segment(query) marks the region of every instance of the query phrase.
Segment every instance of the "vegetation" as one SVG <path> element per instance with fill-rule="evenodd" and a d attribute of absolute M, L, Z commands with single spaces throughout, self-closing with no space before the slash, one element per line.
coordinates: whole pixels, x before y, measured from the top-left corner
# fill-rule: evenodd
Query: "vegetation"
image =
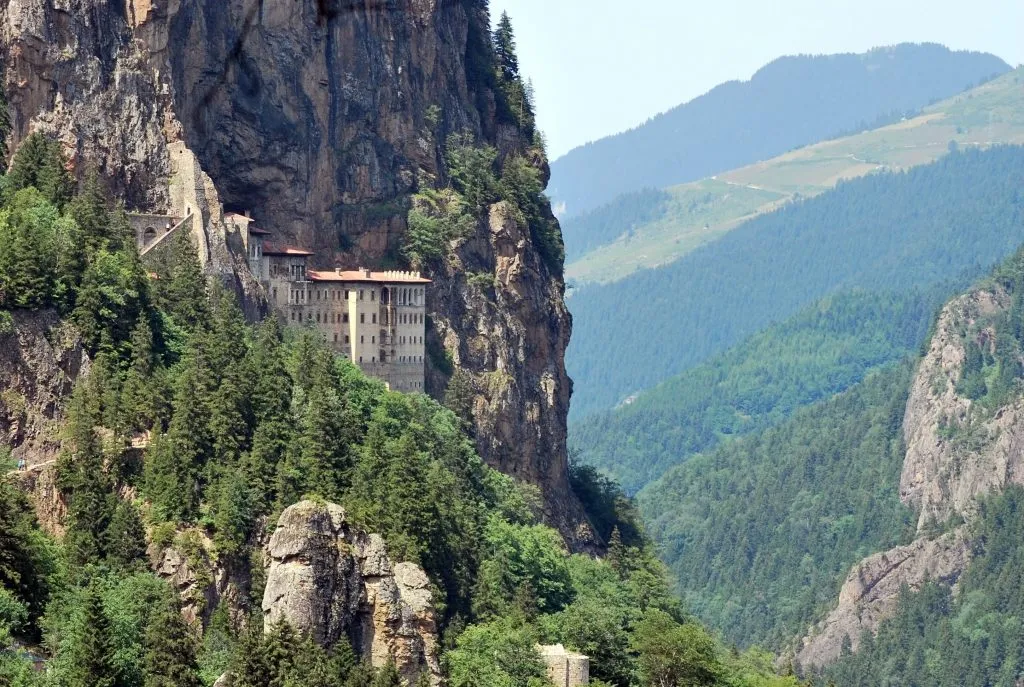
<path fill-rule="evenodd" d="M 503 13 L 488 45 L 480 45 L 480 37 L 470 31 L 471 79 L 476 87 L 494 88 L 500 122 L 515 125 L 530 145 L 527 151 L 513 151 L 500 155 L 493 146 L 479 144 L 468 131 L 451 134 L 445 143 L 444 158 L 447 185 L 435 189 L 437 181 L 426 176 L 420 180 L 420 193 L 414 194 L 407 219 L 409 230 L 402 250 L 406 259 L 416 268 L 434 265 L 446 260 L 487 216 L 490 206 L 501 201 L 507 202 L 519 224 L 528 228 L 536 248 L 550 271 L 561 277 L 565 256 L 560 227 L 551 213 L 540 170 L 546 159 L 541 138 L 535 127 L 532 89 L 520 75 L 513 28 L 509 16 Z M 486 17 L 488 13 L 486 4 L 467 1 L 470 10 Z M 480 73 L 480 63 L 489 61 L 494 71 L 488 75 Z"/>
<path fill-rule="evenodd" d="M 578 284 L 615 282 L 642 268 L 666 265 L 730 232 L 752 217 L 769 212 L 786 203 L 819 195 L 833 189 L 837 182 L 886 171 L 903 170 L 936 161 L 950 150 L 978 148 L 993 143 L 1024 144 L 1024 95 L 1018 85 L 1024 71 L 1018 70 L 923 109 L 916 117 L 901 110 L 890 123 L 888 116 L 876 124 L 892 126 L 861 127 L 849 135 L 789 151 L 762 162 L 724 172 L 708 178 L 664 189 L 667 198 L 656 210 L 638 206 L 631 194 L 620 196 L 597 209 L 565 220 L 567 243 L 573 257 L 565 270 L 569 278 Z"/>
<path fill-rule="evenodd" d="M 634 392 L 650 387 L 727 349 L 770 324 L 785 319 L 828 294 L 855 288 L 898 292 L 931 286 L 986 267 L 1009 255 L 1017 248 L 1022 202 L 1019 190 L 1024 180 L 1024 148 L 1000 147 L 991 150 L 955 153 L 934 164 L 898 174 L 880 174 L 840 184 L 836 190 L 758 218 L 667 267 L 641 272 L 617 284 L 576 290 L 570 301 L 575 329 L 567 363 L 575 384 L 573 419 L 614 406 Z"/>
<path fill-rule="evenodd" d="M 866 633 L 856 653 L 851 655 L 847 647 L 843 657 L 820 677 L 820 683 L 848 687 L 888 684 L 946 687 L 1013 687 L 1024 670 L 1024 648 L 1021 631 L 1024 619 L 1024 550 L 1020 545 L 1024 532 L 1024 490 L 1012 485 L 1005 492 L 982 502 L 978 520 L 972 527 L 973 559 L 959 583 L 959 590 L 955 598 L 947 586 L 933 583 L 916 592 L 903 590 L 895 616 L 883 622 L 876 637 Z"/>
<path fill-rule="evenodd" d="M 626 406 L 598 413 L 572 425 L 570 440 L 578 459 L 601 469 L 621 482 L 628 493 L 635 493 L 673 466 L 728 439 L 775 426 L 799 409 L 845 390 L 862 380 L 868 372 L 916 352 L 924 341 L 935 312 L 957 288 L 942 283 L 924 293 L 914 290 L 899 294 L 855 290 L 829 296 L 782 323 L 771 326 L 733 348 L 637 396 Z"/>
<path fill-rule="evenodd" d="M 739 645 L 763 644 L 777 648 L 787 644 L 832 604 L 851 565 L 867 555 L 905 542 L 913 532 L 914 515 L 898 501 L 898 482 L 904 455 L 902 422 L 913 366 L 907 362 L 880 370 L 846 392 L 802 410 L 776 428 L 725 444 L 674 468 L 640 494 L 641 508 L 685 599 L 696 615 Z"/>
<path fill-rule="evenodd" d="M 566 204 L 570 214 L 578 214 L 606 204 L 621 194 L 647 188 L 661 188 L 698 179 L 779 155 L 799 146 L 811 144 L 892 111 L 916 111 L 937 99 L 952 96 L 971 84 L 1005 72 L 1010 66 L 992 55 L 949 51 L 940 45 L 901 45 L 859 54 L 783 57 L 765 66 L 747 82 L 728 82 L 691 101 L 656 117 L 633 130 L 578 148 L 553 164 L 555 202 Z"/>
<path fill-rule="evenodd" d="M 65 202 L 63 212 L 32 187 L 16 190 L 0 211 L 8 237 L 24 228 L 78 232 L 81 262 L 64 274 L 57 240 L 25 244 L 4 256 L 5 305 L 23 310 L 58 307 L 77 324 L 93 352 L 93 365 L 73 391 L 56 481 L 68 508 L 65 537 L 54 541 L 40 531 L 22 493 L 5 477 L 0 488 L 0 683 L 22 686 L 157 687 L 205 684 L 227 670 L 242 687 L 399 687 L 397 667 L 369 668 L 345 642 L 327 652 L 284 623 L 262 633 L 261 562 L 256 554 L 265 526 L 301 497 L 342 501 L 355 523 L 385 536 L 392 557 L 422 564 L 432 581 L 447 651 L 443 662 L 454 685 L 542 685 L 545 673 L 535 642 L 561 642 L 608 659 L 593 672 L 604 684 L 654 686 L 669 676 L 687 676 L 694 684 L 795 685 L 793 678 L 779 679 L 764 661 L 736 659 L 683 611 L 619 487 L 580 467 L 573 472 L 600 531 L 612 542 L 608 561 L 568 554 L 558 533 L 541 523 L 538 493 L 483 465 L 464 430 L 464 419 L 425 396 L 391 393 L 344 360 L 335 358 L 315 328 L 282 331 L 274 318 L 254 327 L 245 322 L 232 294 L 206 282 L 187 236 L 144 269 L 119 219 L 90 180 Z M 146 529 L 154 544 L 177 547 L 202 585 L 215 558 L 251 581 L 228 605 L 209 610 L 198 597 L 182 599 L 145 565 Z M 202 635 L 181 616 L 182 602 L 212 618 Z M 31 644 L 46 662 L 46 673 L 34 672 L 23 648 Z M 130 446 L 152 436 L 140 465 Z M 35 271 L 9 268 L 27 264 L 21 248 L 36 256 Z M 473 198 L 473 176 L 458 191 Z M 595 607 L 603 612 L 599 629 L 590 620 Z"/>

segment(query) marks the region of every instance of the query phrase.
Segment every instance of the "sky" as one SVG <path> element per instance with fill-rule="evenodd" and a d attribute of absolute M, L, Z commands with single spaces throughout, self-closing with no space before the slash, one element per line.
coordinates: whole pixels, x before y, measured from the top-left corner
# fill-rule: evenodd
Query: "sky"
<path fill-rule="evenodd" d="M 553 160 L 577 146 L 636 126 L 652 116 L 698 96 L 726 80 L 750 78 L 761 66 L 782 55 L 862 52 L 873 47 L 905 42 L 939 42 L 951 48 L 991 52 L 1014 66 L 1024 63 L 1024 0 L 729 0 L 694 2 L 690 0 L 490 0 L 494 20 L 507 10 L 516 31 L 521 71 L 535 83 L 539 123 L 548 140 L 549 155 Z"/>

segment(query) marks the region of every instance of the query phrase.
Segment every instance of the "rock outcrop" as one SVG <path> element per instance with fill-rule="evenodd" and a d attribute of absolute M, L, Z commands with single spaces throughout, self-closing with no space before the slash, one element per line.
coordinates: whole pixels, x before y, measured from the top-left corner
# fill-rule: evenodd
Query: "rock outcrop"
<path fill-rule="evenodd" d="M 966 357 L 963 332 L 973 330 L 980 319 L 996 314 L 1009 306 L 1009 296 L 997 288 L 973 291 L 950 302 L 942 311 L 928 349 L 917 370 L 908 399 L 903 425 L 906 452 L 900 483 L 900 499 L 919 514 L 917 538 L 912 544 L 870 557 L 855 566 L 842 588 L 837 607 L 805 637 L 797 658 L 803 666 L 825 665 L 838 658 L 844 638 L 848 636 L 855 651 L 864 630 L 875 632 L 880 622 L 894 613 L 902 584 L 916 590 L 929 580 L 954 586 L 969 564 L 971 550 L 966 525 L 938 538 L 929 537 L 930 529 L 951 522 L 970 522 L 977 514 L 978 498 L 1001 490 L 1008 484 L 1024 484 L 1024 404 L 1018 399 L 992 413 L 972 413 L 973 402 L 956 391 Z M 993 332 L 982 331 L 983 336 L 994 336 Z"/>
<path fill-rule="evenodd" d="M 62 323 L 55 312 L 45 311 L 28 313 L 16 311 L 11 313 L 10 331 L 0 332 L 0 448 L 9 448 L 14 459 L 24 459 L 30 468 L 55 461 L 60 451 L 65 408 L 77 378 L 89 370 L 89 359 L 74 328 Z"/>
<path fill-rule="evenodd" d="M 928 580 L 953 585 L 968 565 L 970 550 L 966 529 L 962 528 L 934 540 L 920 539 L 909 545 L 871 556 L 855 566 L 844 582 L 836 609 L 815 629 L 815 633 L 806 639 L 797 657 L 802 666 L 822 666 L 834 662 L 840 655 L 845 638 L 849 637 L 853 651 L 857 651 L 863 631 L 876 632 L 881 621 L 891 616 L 896 608 L 901 589 L 905 586 L 911 590 L 919 590 Z"/>
<path fill-rule="evenodd" d="M 129 0 L 113 3 L 102 0 L 10 0 L 0 6 L 0 43 L 13 128 L 11 148 L 36 129 L 59 136 L 77 170 L 94 163 L 129 209 L 195 217 L 192 232 L 209 272 L 237 289 L 251 317 L 262 309 L 258 289 L 246 275 L 222 216 L 223 208 L 251 211 L 259 224 L 282 238 L 316 251 L 321 267 L 391 264 L 400 260 L 409 198 L 421 177 L 444 180 L 444 145 L 450 133 L 465 131 L 498 149 L 502 158 L 514 153 L 531 156 L 532 139 L 498 116 L 495 95 L 485 84 L 492 65 L 481 63 L 473 46 L 487 39 L 488 21 L 478 2 L 403 0 L 388 3 L 298 2 L 291 0 Z M 571 386 L 562 359 L 571 328 L 561 275 L 543 262 L 531 236 L 497 208 L 462 247 L 428 292 L 429 392 L 440 398 L 451 373 L 450 361 L 473 376 L 476 395 L 473 413 L 481 456 L 492 465 L 539 486 L 546 497 L 549 518 L 574 542 L 590 537 L 567 484 L 566 419 Z M 468 276 L 493 275 L 493 287 L 481 290 L 469 284 Z M 532 156 L 546 179 L 547 169 L 541 157 Z"/>
<path fill-rule="evenodd" d="M 304 501 L 290 507 L 284 511 L 266 549 L 268 566 L 263 608 L 266 628 L 284 620 L 325 647 L 331 647 L 341 641 L 349 641 L 363 656 L 379 667 L 394 659 L 401 676 L 413 685 L 425 673 L 433 685 L 441 682 L 436 621 L 429 580 L 421 567 L 410 563 L 392 563 L 381 536 L 363 532 L 349 524 L 342 508 L 336 505 Z"/>

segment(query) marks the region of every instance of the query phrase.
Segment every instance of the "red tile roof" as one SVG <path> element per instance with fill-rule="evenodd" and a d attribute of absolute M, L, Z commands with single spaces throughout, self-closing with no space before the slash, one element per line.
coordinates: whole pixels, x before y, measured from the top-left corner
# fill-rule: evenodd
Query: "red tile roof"
<path fill-rule="evenodd" d="M 431 280 L 424 278 L 417 272 L 388 271 L 380 272 L 372 272 L 365 270 L 351 270 L 347 271 L 336 270 L 332 271 L 310 271 L 306 273 L 313 281 L 330 282 L 357 282 L 430 284 Z"/>
<path fill-rule="evenodd" d="M 308 257 L 314 255 L 314 253 L 290 246 L 286 246 L 265 242 L 263 248 L 263 254 L 281 256 L 281 255 L 302 256 Z"/>

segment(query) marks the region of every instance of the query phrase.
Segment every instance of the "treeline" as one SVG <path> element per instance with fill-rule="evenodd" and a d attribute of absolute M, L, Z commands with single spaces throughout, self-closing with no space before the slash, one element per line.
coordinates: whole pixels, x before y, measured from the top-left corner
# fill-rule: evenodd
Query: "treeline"
<path fill-rule="evenodd" d="M 0 685 L 77 687 L 194 687 L 231 671 L 237 687 L 399 687 L 395 666 L 372 669 L 344 643 L 327 652 L 283 625 L 262 634 L 263 567 L 258 545 L 283 508 L 303 497 L 336 500 L 363 528 L 383 534 L 393 558 L 422 563 L 432 580 L 441 623 L 444 670 L 455 687 L 539 687 L 546 674 L 534 644 L 558 641 L 593 657 L 593 685 L 659 685 L 683 680 L 696 685 L 796 685 L 795 677 L 776 677 L 769 656 L 730 652 L 683 611 L 618 486 L 582 469 L 573 472 L 585 505 L 610 543 L 607 561 L 568 554 L 558 533 L 542 524 L 539 494 L 482 464 L 455 413 L 422 395 L 393 394 L 332 353 L 316 329 L 282 330 L 273 318 L 256 327 L 245 322 L 232 293 L 208 282 L 186 234 L 144 269 L 132 241 L 112 239 L 120 214 L 96 193 L 93 205 L 100 220 L 81 237 L 87 247 L 81 279 L 58 301 L 61 266 L 52 243 L 40 245 L 40 280 L 23 280 L 5 264 L 0 276 L 19 295 L 7 307 L 67 309 L 85 333 L 94 364 L 74 390 L 57 471 L 57 486 L 67 504 L 66 534 L 57 540 L 42 533 L 6 465 L 0 486 Z M 207 609 L 200 590 L 185 598 L 148 568 L 147 546 L 176 548 L 200 580 L 211 574 L 211 557 L 243 581 L 231 604 Z M 122 269 L 99 269 L 107 254 L 122 255 L 135 291 L 121 291 Z M 187 624 L 180 611 L 183 603 L 211 621 L 205 629 Z M 26 186 L 0 208 L 0 219 L 10 217 L 21 196 L 41 193 Z M 27 220 L 60 212 L 45 198 Z M 46 672 L 33 671 L 31 651 L 45 662 Z M 89 275 L 96 271 L 96 297 Z"/>
<path fill-rule="evenodd" d="M 815 683 L 849 687 L 872 687 L 891 683 L 913 687 L 1015 687 L 1024 673 L 1024 551 L 1024 489 L 1010 485 L 1005 492 L 982 501 L 978 521 L 971 526 L 973 555 L 967 571 L 959 581 L 955 597 L 949 587 L 932 582 L 916 593 L 903 589 L 895 616 L 881 623 L 876 637 L 867 632 L 861 639 L 857 653 L 851 655 L 848 642 L 839 661 L 819 676 Z"/>
<path fill-rule="evenodd" d="M 761 644 L 777 649 L 785 646 L 830 608 L 851 565 L 869 554 L 906 542 L 914 531 L 915 517 L 898 499 L 898 485 L 904 454 L 902 422 L 913 366 L 909 361 L 878 370 L 848 391 L 801 410 L 778 427 L 722 445 L 675 468 L 645 489 L 639 497 L 641 510 L 686 601 L 698 617 L 739 645 Z"/>
<path fill-rule="evenodd" d="M 933 164 L 903 173 L 875 175 L 840 184 L 835 190 L 751 221 L 667 267 L 642 272 L 614 284 L 579 289 L 571 300 L 575 329 L 567 361 L 575 385 L 573 419 L 614 406 L 630 394 L 652 386 L 728 348 L 774 322 L 781 321 L 829 293 L 852 288 L 893 291 L 928 287 L 987 267 L 1013 252 L 1017 247 L 1024 204 L 1024 150 L 1018 147 L 999 147 L 991 150 L 954 153 Z"/>
<path fill-rule="evenodd" d="M 619 195 L 647 188 L 662 188 L 703 178 L 782 154 L 797 147 L 817 142 L 894 111 L 906 112 L 920 109 L 934 101 L 955 95 L 970 85 L 1007 72 L 1010 66 L 991 54 L 954 52 L 936 44 L 904 44 L 860 54 L 781 57 L 762 68 L 747 82 L 730 81 L 689 102 L 657 116 L 637 128 L 579 147 L 553 163 L 553 198 L 566 205 L 569 215 L 577 215 L 611 202 Z"/>
<path fill-rule="evenodd" d="M 673 466 L 728 439 L 778 424 L 798 409 L 843 391 L 862 380 L 869 371 L 918 351 L 938 308 L 964 284 L 952 286 L 942 284 L 922 293 L 916 289 L 900 294 L 853 290 L 825 298 L 785 322 L 771 326 L 736 347 L 639 395 L 628 405 L 594 414 L 572 425 L 569 443 L 578 459 L 615 477 L 629 493 L 635 493 Z"/>

